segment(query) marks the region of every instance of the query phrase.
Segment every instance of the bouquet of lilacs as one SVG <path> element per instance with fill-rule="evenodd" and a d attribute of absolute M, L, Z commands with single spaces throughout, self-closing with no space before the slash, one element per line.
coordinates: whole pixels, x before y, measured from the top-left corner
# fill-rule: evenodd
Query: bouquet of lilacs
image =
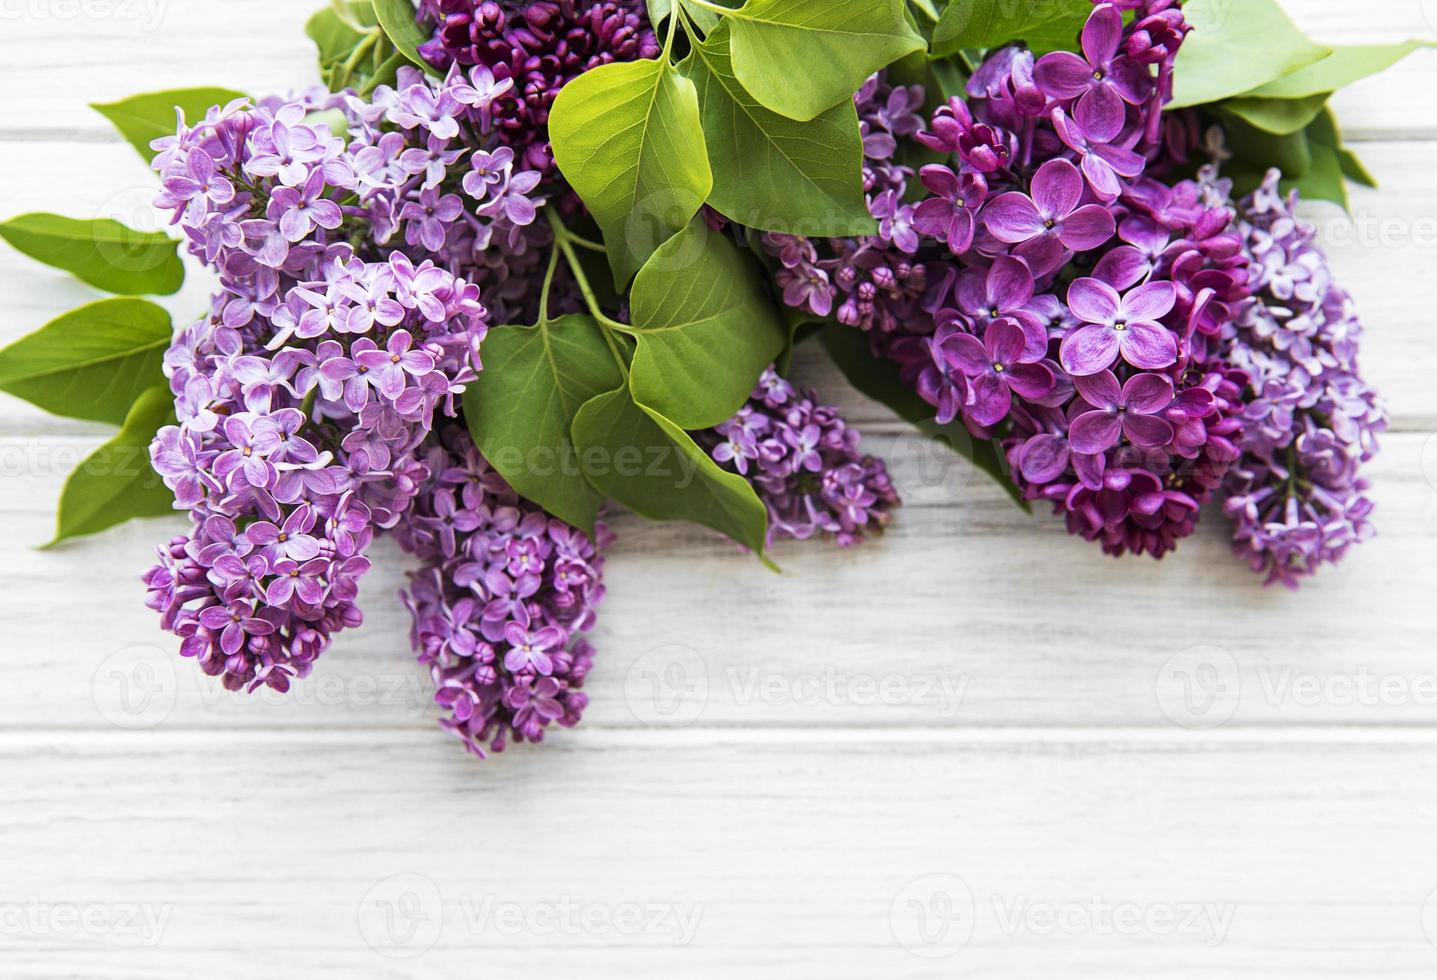
<path fill-rule="evenodd" d="M 337 0 L 309 21 L 324 84 L 262 99 L 214 88 L 156 93 L 101 107 L 158 172 L 157 205 L 179 237 L 45 214 L 0 224 L 12 245 L 117 296 L 68 313 L 0 354 L 0 387 L 59 414 L 117 424 L 120 431 L 66 483 L 57 541 L 179 509 L 190 521 L 143 576 L 149 604 L 198 666 L 231 690 L 288 689 L 361 614 L 356 601 L 376 537 L 390 534 L 414 561 L 403 600 L 446 727 L 478 756 L 581 720 L 611 509 L 707 526 L 766 561 L 779 538 L 858 545 L 892 521 L 900 490 L 837 410 L 785 377 L 794 345 L 817 335 L 854 385 L 963 451 L 1026 504 L 1048 502 L 1075 532 L 1113 554 L 1167 555 L 1215 499 L 1233 522 L 1235 550 L 1258 571 L 1291 587 L 1373 532 L 1361 466 L 1375 454 L 1384 410 L 1356 369 L 1361 325 L 1295 206 L 1300 193 L 1344 200 L 1343 175 L 1366 180 L 1325 106 L 1327 93 L 1401 56 L 1367 48 L 1359 59 L 1312 44 L 1266 0 L 1203 25 L 1204 0 L 1056 0 L 1042 15 L 968 0 L 749 0 L 738 6 L 699 0 Z M 183 247 L 219 284 L 203 317 L 175 327 L 149 296 L 178 290 Z M 1269 59 L 1237 58 L 1250 17 L 1262 17 Z M 1303 149 L 1299 171 L 1274 171 L 1273 135 Z"/>

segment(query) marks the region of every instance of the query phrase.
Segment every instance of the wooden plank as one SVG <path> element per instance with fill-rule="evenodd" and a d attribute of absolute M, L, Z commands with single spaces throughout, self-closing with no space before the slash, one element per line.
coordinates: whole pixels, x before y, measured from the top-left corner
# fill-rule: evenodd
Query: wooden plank
<path fill-rule="evenodd" d="M 0 968 L 9 976 L 58 976 L 69 972 L 157 978 L 204 963 L 204 976 L 248 975 L 280 961 L 287 975 L 416 977 L 552 973 L 697 975 L 816 976 L 1167 977 L 1428 976 L 1437 952 L 1423 935 L 1424 903 L 1436 884 L 1434 737 L 1293 731 L 1276 740 L 1253 734 L 1172 738 L 1022 732 L 940 736 L 897 733 L 604 733 L 583 749 L 568 741 L 542 759 L 507 757 L 485 767 L 444 751 L 437 735 L 234 733 L 3 736 L 0 747 L 8 790 L 0 799 L 0 855 L 7 871 L 0 907 L 13 924 L 0 939 Z M 70 905 L 106 926 L 77 937 L 50 925 L 46 913 Z M 644 910 L 644 922 L 624 925 L 621 909 Z"/>

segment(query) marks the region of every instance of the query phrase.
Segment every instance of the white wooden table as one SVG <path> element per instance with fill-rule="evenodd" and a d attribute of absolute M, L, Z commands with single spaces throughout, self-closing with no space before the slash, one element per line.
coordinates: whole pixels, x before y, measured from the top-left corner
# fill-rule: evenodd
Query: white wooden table
<path fill-rule="evenodd" d="M 897 474 L 909 502 L 886 539 L 848 554 L 821 546 L 783 549 L 777 578 L 703 532 L 618 519 L 585 725 L 481 764 L 438 731 L 397 600 L 404 560 L 389 546 L 364 590 L 365 628 L 345 635 L 290 698 L 225 696 L 181 659 L 144 604 L 138 573 L 180 520 L 132 525 L 88 542 L 42 554 L 64 473 L 105 434 L 0 396 L 0 549 L 0 978 L 692 977 L 799 978 L 1427 977 L 1437 974 L 1437 319 L 1437 57 L 1426 52 L 1339 98 L 1341 119 L 1384 189 L 1354 192 L 1354 221 L 1325 206 L 1312 211 L 1369 323 L 1365 368 L 1390 399 L 1395 424 L 1373 473 L 1382 536 L 1297 595 L 1267 590 L 1229 556 L 1220 514 L 1171 560 L 1110 562 L 1044 515 L 1027 518 L 968 466 L 927 448 L 881 409 L 854 396 L 810 353 L 803 371 L 857 420 Z M 154 183 L 142 163 L 85 104 L 183 84 L 279 91 L 315 77 L 302 24 L 317 0 L 0 0 L 0 216 L 38 209 L 143 222 Z M 1437 0 L 1290 0 L 1293 15 L 1325 41 L 1355 42 L 1437 35 Z M 89 296 L 84 288 L 7 250 L 0 253 L 0 341 L 8 342 Z M 208 286 L 199 275 L 171 307 L 185 317 L 201 309 Z"/>

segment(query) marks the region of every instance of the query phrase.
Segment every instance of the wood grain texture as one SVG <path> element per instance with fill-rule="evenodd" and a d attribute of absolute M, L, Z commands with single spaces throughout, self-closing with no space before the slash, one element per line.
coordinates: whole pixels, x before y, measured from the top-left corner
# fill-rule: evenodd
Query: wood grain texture
<path fill-rule="evenodd" d="M 365 628 L 345 634 L 289 699 L 224 695 L 181 659 L 143 605 L 138 574 L 179 519 L 137 525 L 44 554 L 63 474 L 106 435 L 0 396 L 0 514 L 5 572 L 0 607 L 0 977 L 171 980 L 206 978 L 664 977 L 827 978 L 1429 978 L 1437 967 L 1437 661 L 1437 426 L 1430 290 L 1437 247 L 1436 54 L 1424 53 L 1338 97 L 1339 114 L 1384 188 L 1355 191 L 1351 218 L 1323 206 L 1310 210 L 1368 324 L 1364 366 L 1392 403 L 1395 431 L 1372 472 L 1381 536 L 1298 595 L 1265 590 L 1229 556 L 1221 514 L 1165 563 L 1109 561 L 1042 514 L 1024 515 L 971 467 L 914 437 L 884 409 L 849 392 L 817 350 L 802 354 L 799 372 L 864 428 L 867 449 L 888 458 L 908 503 L 885 538 L 850 553 L 819 546 L 781 548 L 776 577 L 705 532 L 617 518 L 585 725 L 479 764 L 439 731 L 398 600 L 406 562 L 388 545 L 364 588 Z M 318 0 L 184 0 L 28 0 L 0 5 L 0 82 L 11 96 L 0 132 L 0 216 L 37 209 L 145 223 L 153 182 L 144 165 L 84 104 L 141 90 L 208 83 L 267 93 L 314 78 L 302 24 Z M 1288 0 L 1293 16 L 1326 42 L 1365 43 L 1437 35 L 1435 0 Z M 95 294 L 6 250 L 0 253 L 0 344 Z M 205 308 L 209 281 L 200 275 L 166 305 L 181 319 Z"/>

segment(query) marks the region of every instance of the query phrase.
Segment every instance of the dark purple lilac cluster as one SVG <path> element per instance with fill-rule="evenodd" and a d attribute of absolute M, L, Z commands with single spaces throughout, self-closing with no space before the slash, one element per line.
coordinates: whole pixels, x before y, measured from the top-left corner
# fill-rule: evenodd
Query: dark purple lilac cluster
<path fill-rule="evenodd" d="M 1167 187 L 1148 173 L 1161 151 L 1163 105 L 1169 93 L 1173 58 L 1187 28 L 1176 4 L 1164 0 L 1096 4 L 1081 37 L 1081 54 L 1059 51 L 1040 58 L 1017 46 L 992 53 L 968 83 L 968 99 L 952 99 L 926 120 L 913 119 L 924 94 L 876 78 L 860 93 L 871 210 L 881 229 L 873 238 L 824 242 L 768 236 L 788 303 L 818 314 L 837 305 L 839 321 L 869 331 L 874 354 L 893 359 L 943 424 L 959 418 L 975 436 L 1002 441 L 1016 481 L 1029 499 L 1052 501 L 1074 531 L 1114 553 L 1166 554 L 1185 535 L 1239 453 L 1241 378 L 1216 359 L 1220 330 L 1247 297 L 1246 270 L 1230 210 L 1206 203 L 1194 181 Z M 914 173 L 892 163 L 905 139 L 945 158 Z"/>
<path fill-rule="evenodd" d="M 527 168 L 551 174 L 554 165 L 546 128 L 550 109 L 564 83 L 591 69 L 612 62 L 656 58 L 660 45 L 648 25 L 642 0 L 421 0 L 421 19 L 435 31 L 432 38 L 420 48 L 421 55 L 443 72 L 454 66 L 481 66 L 512 86 L 488 109 L 506 145 L 513 149 Z"/>
<path fill-rule="evenodd" d="M 461 425 L 447 425 L 430 440 L 425 459 L 430 476 L 420 488 L 412 517 L 395 531 L 401 544 L 425 563 L 403 597 L 413 616 L 413 641 L 435 682 L 437 703 L 449 713 L 440 725 L 460 737 L 471 752 L 502 751 L 509 740 L 540 742 L 548 725 L 575 726 L 588 702 L 581 688 L 594 659 L 593 647 L 579 635 L 593 627 L 595 611 L 603 596 L 601 548 L 609 536 L 600 524 L 597 541 L 520 498 L 484 460 Z"/>
<path fill-rule="evenodd" d="M 1227 476 L 1225 511 L 1235 522 L 1236 552 L 1271 581 L 1294 587 L 1325 564 L 1339 561 L 1351 547 L 1374 534 L 1370 518 L 1373 508 L 1360 468 L 1378 452 L 1378 435 L 1386 429 L 1387 418 L 1382 401 L 1358 373 L 1357 358 L 1362 329 L 1349 294 L 1333 281 L 1325 256 L 1315 242 L 1315 230 L 1295 218 L 1295 198 L 1283 198 L 1274 170 L 1258 191 L 1242 202 L 1238 226 L 1255 295 L 1227 329 L 1225 358 L 1251 378 L 1251 395 L 1243 414 L 1246 427 L 1242 459 Z"/>
<path fill-rule="evenodd" d="M 1324 258 L 1275 189 L 1275 176 L 1239 210 L 1210 167 L 1195 181 L 1166 178 L 1202 141 L 1192 114 L 1165 116 L 1175 56 L 1189 28 L 1174 0 L 1097 2 L 1081 36 L 1081 51 L 1034 56 L 1019 46 L 993 52 L 971 78 L 967 93 L 914 124 L 923 93 L 875 77 L 856 98 L 864 133 L 870 210 L 881 226 L 873 238 L 821 241 L 766 235 L 787 304 L 868 331 L 874 355 L 892 360 L 943 423 L 959 418 L 975 436 L 1001 442 L 1014 480 L 1028 499 L 1051 501 L 1072 530 L 1112 553 L 1165 554 L 1193 531 L 1202 506 L 1220 493 L 1237 524 L 1236 548 L 1259 571 L 1290 585 L 1372 533 L 1360 465 L 1371 458 L 1385 421 L 1379 401 L 1355 371 L 1359 328 L 1348 295 L 1332 283 Z M 897 164 L 905 139 L 946 158 L 915 173 Z"/>
<path fill-rule="evenodd" d="M 843 548 L 860 542 L 869 534 L 881 532 L 901 502 L 883 461 L 860 453 L 861 433 L 847 425 L 835 408 L 820 404 L 816 392 L 798 389 L 770 367 L 765 371 L 750 400 L 734 418 L 699 436 L 717 462 L 749 479 L 765 503 L 770 516 L 769 543 L 779 538 L 807 540 L 817 535 L 832 536 Z"/>

